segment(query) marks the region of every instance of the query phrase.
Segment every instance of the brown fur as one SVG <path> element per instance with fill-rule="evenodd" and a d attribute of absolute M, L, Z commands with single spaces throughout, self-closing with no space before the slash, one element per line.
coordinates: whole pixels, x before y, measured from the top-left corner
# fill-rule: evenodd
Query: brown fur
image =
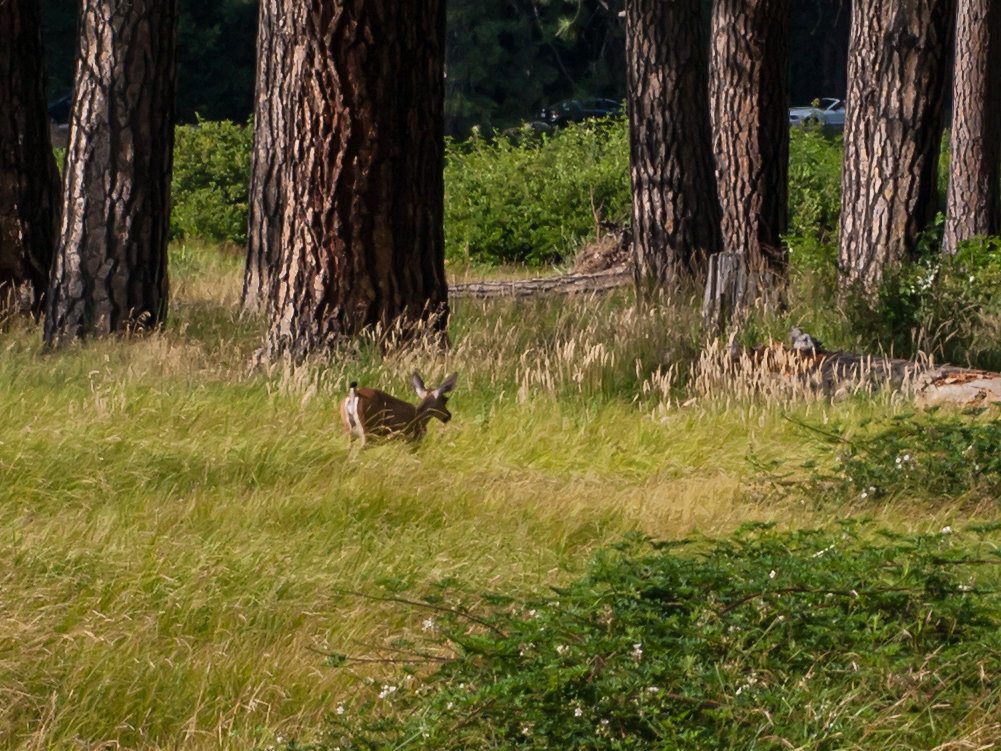
<path fill-rule="evenodd" d="M 368 436 L 400 436 L 410 440 L 417 440 L 425 434 L 428 421 L 434 416 L 446 423 L 452 417 L 446 406 L 448 393 L 454 388 L 458 373 L 453 373 L 436 389 L 428 391 L 419 375 L 415 372 L 410 380 L 421 401 L 415 405 L 376 389 L 359 387 L 352 382 L 349 394 L 340 404 L 340 414 L 345 431 L 351 439 L 360 438 L 364 446 Z"/>

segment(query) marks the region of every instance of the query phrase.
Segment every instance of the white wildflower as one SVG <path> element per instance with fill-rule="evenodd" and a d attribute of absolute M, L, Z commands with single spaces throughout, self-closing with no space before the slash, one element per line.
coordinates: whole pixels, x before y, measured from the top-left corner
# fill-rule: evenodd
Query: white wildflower
<path fill-rule="evenodd" d="M 378 698 L 383 699 L 395 692 L 399 688 L 394 685 L 383 684 L 382 689 L 378 695 Z"/>
<path fill-rule="evenodd" d="M 563 655 L 569 651 L 569 647 L 565 645 L 556 645 L 556 651 L 558 655 Z"/>
<path fill-rule="evenodd" d="M 952 530 L 951 526 L 947 525 L 940 530 L 940 534 L 944 535 L 951 534 L 953 530 Z"/>
<path fill-rule="evenodd" d="M 437 631 L 437 626 L 432 618 L 425 618 L 422 623 L 422 630 L 426 632 L 429 631 Z"/>
<path fill-rule="evenodd" d="M 771 570 L 768 578 L 773 580 L 776 578 L 776 574 L 777 575 L 775 570 Z"/>
<path fill-rule="evenodd" d="M 579 717 L 583 716 L 583 709 L 579 706 L 577 706 L 574 711 L 574 716 L 579 718 Z"/>
<path fill-rule="evenodd" d="M 634 660 L 638 661 L 643 657 L 643 652 L 642 643 L 634 643 L 631 655 Z"/>

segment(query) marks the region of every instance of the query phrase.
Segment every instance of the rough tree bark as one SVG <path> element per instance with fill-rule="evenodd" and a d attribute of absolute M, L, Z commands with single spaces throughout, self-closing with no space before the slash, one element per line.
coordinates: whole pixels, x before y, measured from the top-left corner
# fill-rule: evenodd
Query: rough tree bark
<path fill-rule="evenodd" d="M 788 122 L 788 0 L 717 0 L 713 10 L 711 88 L 713 143 L 722 215 L 722 233 L 725 250 L 744 254 L 749 268 L 753 271 L 767 270 L 775 274 L 784 273 L 788 258 L 781 239 L 787 226 L 789 129 Z"/>
<path fill-rule="evenodd" d="M 853 9 L 842 184 L 842 207 L 839 237 L 839 279 L 842 290 L 857 288 L 871 296 L 882 282 L 885 270 L 912 256 L 921 232 L 929 226 L 937 210 L 937 169 L 943 122 L 943 101 L 951 59 L 951 44 L 954 25 L 955 0 L 856 0 Z"/>
<path fill-rule="evenodd" d="M 665 3 L 658 0 L 628 0 L 626 4 L 628 101 L 630 116 L 631 174 L 633 201 L 633 248 L 637 286 L 647 292 L 657 287 L 676 287 L 692 280 L 701 281 L 705 274 L 708 256 L 720 250 L 719 207 L 712 163 L 708 94 L 708 57 L 705 45 L 705 28 L 701 0 L 680 0 Z"/>
<path fill-rule="evenodd" d="M 286 352 L 296 360 L 370 327 L 395 328 L 403 337 L 413 336 L 429 321 L 433 335 L 443 335 L 447 321 L 447 287 L 444 274 L 443 198 L 443 80 L 445 0 L 310 0 L 295 7 L 295 23 L 292 165 L 284 215 L 283 250 L 271 296 L 271 324 L 260 359 L 272 359 Z"/>
<path fill-rule="evenodd" d="M 46 105 L 41 32 L 41 6 L 39 0 L 9 0 L 0 3 L 0 314 L 11 311 L 39 313 L 48 279 L 59 213 L 59 177 L 52 150 Z"/>
<path fill-rule="evenodd" d="M 950 168 L 943 252 L 955 254 L 959 243 L 972 237 L 1001 234 L 1001 4 L 994 0 L 958 0 L 955 56 Z"/>
<path fill-rule="evenodd" d="M 241 302 L 244 311 L 254 313 L 266 304 L 271 276 L 280 256 L 286 177 L 288 173 L 288 146 L 290 134 L 289 111 L 292 64 L 292 31 L 290 24 L 292 5 L 291 0 L 261 0 L 259 11 L 254 119 L 254 138 L 249 195 L 248 226 L 245 271 Z"/>
<path fill-rule="evenodd" d="M 45 341 L 51 344 L 65 338 L 99 335 L 162 323 L 167 309 L 167 244 L 174 122 L 177 0 L 82 0 L 75 90 L 65 168 L 65 204 L 46 306 Z"/>
<path fill-rule="evenodd" d="M 710 87 L 713 143 L 720 204 L 723 250 L 710 259 L 703 302 L 703 327 L 709 331 L 720 330 L 733 318 L 739 318 L 759 299 L 773 295 L 787 266 L 787 254 L 781 238 L 787 226 L 788 126 L 788 43 L 789 15 L 788 0 L 716 0 L 713 11 Z"/>

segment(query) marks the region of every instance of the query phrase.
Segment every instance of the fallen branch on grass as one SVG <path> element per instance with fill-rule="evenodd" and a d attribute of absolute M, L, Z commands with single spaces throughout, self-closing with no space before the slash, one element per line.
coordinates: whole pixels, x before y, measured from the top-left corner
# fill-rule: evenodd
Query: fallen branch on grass
<path fill-rule="evenodd" d="M 537 295 L 568 294 L 601 291 L 625 286 L 633 283 L 633 273 L 631 268 L 617 268 L 595 273 L 576 274 L 507 281 L 489 281 L 451 284 L 448 289 L 451 298 L 471 297 L 478 298 L 509 297 L 524 297 Z"/>

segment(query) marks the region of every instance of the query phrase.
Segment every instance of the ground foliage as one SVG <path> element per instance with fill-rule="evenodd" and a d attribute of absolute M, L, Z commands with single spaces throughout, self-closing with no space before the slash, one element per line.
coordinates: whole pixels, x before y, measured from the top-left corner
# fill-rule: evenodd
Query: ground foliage
<path fill-rule="evenodd" d="M 566 587 L 535 599 L 514 602 L 488 594 L 475 611 L 449 605 L 440 593 L 413 607 L 425 630 L 421 641 L 394 643 L 394 654 L 455 655 L 426 679 L 414 675 L 376 687 L 355 705 L 341 705 L 332 718 L 330 746 L 345 748 L 812 748 L 918 748 L 998 730 L 1001 604 L 997 573 L 999 536 L 996 524 L 908 537 L 879 530 L 863 522 L 845 522 L 825 530 L 781 532 L 764 525 L 749 525 L 726 540 L 694 538 L 668 544 L 637 538 L 598 553 L 585 576 Z M 350 665 L 349 657 L 333 656 L 332 664 Z"/>
<path fill-rule="evenodd" d="M 974 410 L 963 413 L 933 409 L 864 422 L 850 429 L 838 426 L 806 429 L 826 446 L 834 457 L 830 467 L 821 470 L 813 463 L 807 468 L 818 472 L 800 485 L 812 498 L 823 498 L 838 504 L 873 504 L 888 500 L 916 502 L 932 507 L 943 502 L 960 501 L 972 507 L 982 504 L 996 505 L 1001 495 L 1001 428 L 994 411 Z"/>

